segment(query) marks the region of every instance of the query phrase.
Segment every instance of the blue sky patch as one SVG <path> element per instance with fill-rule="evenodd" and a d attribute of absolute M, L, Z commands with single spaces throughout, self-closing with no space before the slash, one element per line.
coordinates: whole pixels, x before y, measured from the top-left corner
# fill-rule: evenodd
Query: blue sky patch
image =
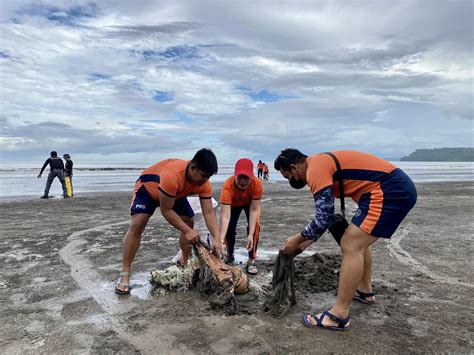
<path fill-rule="evenodd" d="M 89 79 L 93 81 L 106 80 L 110 79 L 112 77 L 109 75 L 98 73 L 92 73 L 90 74 L 89 75 Z"/>
<path fill-rule="evenodd" d="M 274 102 L 279 101 L 283 98 L 281 96 L 274 92 L 266 90 L 262 90 L 257 93 L 251 93 L 249 96 L 255 101 L 270 102 Z"/>
<path fill-rule="evenodd" d="M 74 6 L 62 9 L 54 6 L 40 5 L 33 5 L 23 8 L 15 13 L 21 17 L 22 15 L 44 17 L 57 25 L 70 26 L 78 26 L 81 19 L 88 18 L 92 18 L 97 16 L 98 9 L 96 3 L 90 3 L 85 6 Z M 13 19 L 13 21 L 18 21 L 18 19 Z"/>
<path fill-rule="evenodd" d="M 276 92 L 264 89 L 257 92 L 252 91 L 249 87 L 244 86 L 240 86 L 236 88 L 242 92 L 254 101 L 259 102 L 268 102 L 266 103 L 280 101 L 286 99 L 293 99 L 298 97 L 296 96 L 284 95 L 284 96 L 279 94 Z"/>
<path fill-rule="evenodd" d="M 154 101 L 161 102 L 165 102 L 172 101 L 174 98 L 174 92 L 170 91 L 155 91 L 151 94 L 153 94 L 152 98 Z"/>
<path fill-rule="evenodd" d="M 203 55 L 199 53 L 199 49 L 198 46 L 180 45 L 182 46 L 176 46 L 170 47 L 163 51 L 147 50 L 135 52 L 142 55 L 145 60 L 150 60 L 158 58 L 177 59 L 175 60 L 186 59 L 190 59 L 203 58 Z"/>
<path fill-rule="evenodd" d="M 188 59 L 195 58 L 199 58 L 200 56 L 198 53 L 198 49 L 193 46 L 184 45 L 180 46 L 176 46 L 167 48 L 165 51 L 161 52 L 161 55 L 167 58 Z"/>
<path fill-rule="evenodd" d="M 186 123 L 190 123 L 194 122 L 193 118 L 182 112 L 178 112 L 177 111 L 176 116 L 181 122 Z"/>

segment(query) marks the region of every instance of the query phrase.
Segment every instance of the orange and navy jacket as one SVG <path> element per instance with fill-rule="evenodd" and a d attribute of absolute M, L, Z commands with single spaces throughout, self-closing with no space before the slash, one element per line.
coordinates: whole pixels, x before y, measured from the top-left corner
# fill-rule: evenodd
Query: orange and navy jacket
<path fill-rule="evenodd" d="M 343 179 L 345 197 L 350 197 L 357 203 L 363 194 L 373 191 L 380 188 L 380 182 L 397 168 L 394 165 L 384 160 L 373 155 L 356 151 L 334 151 L 332 152 L 337 158 L 341 167 L 341 171 L 337 173 L 337 168 L 334 161 L 330 155 L 324 153 L 311 156 L 307 158 L 307 165 L 306 180 L 314 198 L 316 210 L 314 219 L 309 223 L 301 233 L 306 239 L 317 240 L 324 232 L 328 226 L 332 215 L 334 214 L 334 197 L 339 197 L 339 186 L 338 179 Z"/>
<path fill-rule="evenodd" d="M 166 159 L 144 170 L 137 181 L 135 188 L 135 192 L 143 185 L 153 199 L 159 201 L 159 190 L 168 196 L 178 199 L 184 197 L 197 194 L 201 198 L 212 198 L 212 188 L 209 181 L 200 186 L 196 184 L 189 182 L 186 177 L 186 170 L 190 161 L 175 159 Z"/>
<path fill-rule="evenodd" d="M 243 206 L 250 205 L 251 200 L 260 200 L 263 195 L 263 185 L 260 179 L 259 179 L 254 176 L 252 176 L 249 186 L 244 190 L 239 189 L 236 185 L 234 176 L 230 176 L 224 183 L 221 191 L 220 200 L 221 204 L 231 205 L 233 207 L 239 207 Z"/>

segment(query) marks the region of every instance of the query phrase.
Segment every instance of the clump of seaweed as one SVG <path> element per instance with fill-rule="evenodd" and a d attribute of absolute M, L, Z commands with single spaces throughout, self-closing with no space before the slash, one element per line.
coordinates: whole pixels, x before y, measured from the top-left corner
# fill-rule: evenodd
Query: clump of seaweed
<path fill-rule="evenodd" d="M 167 291 L 184 292 L 192 287 L 192 283 L 193 275 L 198 265 L 197 259 L 193 258 L 184 268 L 176 265 L 172 265 L 163 270 L 152 270 L 150 278 L 150 282 L 155 288 L 159 288 L 165 291 L 161 293 L 164 293 Z"/>

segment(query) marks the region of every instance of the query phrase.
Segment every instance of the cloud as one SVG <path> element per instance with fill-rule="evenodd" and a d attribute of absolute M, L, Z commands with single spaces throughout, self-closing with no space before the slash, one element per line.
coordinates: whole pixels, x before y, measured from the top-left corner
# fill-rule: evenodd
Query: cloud
<path fill-rule="evenodd" d="M 86 154 L 104 154 L 104 160 L 116 155 L 156 153 L 157 158 L 165 158 L 169 152 L 190 152 L 203 146 L 210 146 L 230 163 L 241 155 L 269 159 L 285 146 L 297 146 L 308 153 L 332 149 L 360 149 L 391 156 L 402 156 L 425 146 L 472 145 L 473 100 L 472 95 L 472 3 L 467 1 L 449 2 L 434 0 L 428 8 L 424 1 L 394 2 L 384 0 L 370 3 L 319 1 L 269 2 L 172 2 L 144 0 L 134 1 L 21 1 L 2 3 L 0 55 L 2 84 L 0 91 L 3 119 L 0 143 L 4 158 L 30 155 L 60 147 Z"/>
<path fill-rule="evenodd" d="M 98 154 L 109 155 L 119 153 L 131 153 L 146 152 L 158 154 L 173 152 L 186 143 L 179 138 L 175 138 L 170 133 L 181 128 L 175 125 L 155 123 L 150 122 L 139 126 L 129 125 L 133 130 L 133 134 L 126 133 L 122 134 L 118 131 L 105 133 L 99 129 L 77 129 L 65 124 L 54 122 L 43 122 L 35 124 L 13 124 L 5 119 L 0 119 L 0 125 L 2 132 L 0 139 L 0 149 L 4 158 L 17 157 L 24 154 L 33 159 L 43 155 L 45 151 L 53 149 L 60 151 L 71 151 L 77 154 Z M 44 140 L 49 141 L 46 149 Z"/>

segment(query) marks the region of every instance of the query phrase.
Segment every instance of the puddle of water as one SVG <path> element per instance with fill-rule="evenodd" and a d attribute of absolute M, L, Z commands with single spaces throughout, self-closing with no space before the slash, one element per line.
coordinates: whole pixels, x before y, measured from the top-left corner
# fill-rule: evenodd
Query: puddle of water
<path fill-rule="evenodd" d="M 89 324 L 98 325 L 96 326 L 106 327 L 110 322 L 107 315 L 105 314 L 94 314 L 89 316 L 87 316 L 84 321 L 84 319 L 74 320 L 69 321 L 68 320 L 67 325 L 73 326 L 71 325 L 81 325 L 85 323 Z"/>
<path fill-rule="evenodd" d="M 137 298 L 143 300 L 147 300 L 151 298 L 152 286 L 149 281 L 150 273 L 148 270 L 147 272 L 133 273 L 131 283 L 132 291 L 129 296 L 124 297 L 117 295 L 113 299 L 118 302 L 127 299 L 133 298 Z M 100 283 L 95 290 L 95 293 L 103 297 L 111 298 L 110 295 L 114 288 L 116 283 L 104 282 Z"/>
<path fill-rule="evenodd" d="M 150 276 L 150 272 L 144 272 L 138 273 L 133 275 L 132 285 L 133 289 L 132 296 L 143 300 L 147 300 L 151 298 L 151 294 L 152 286 L 149 281 Z"/>

